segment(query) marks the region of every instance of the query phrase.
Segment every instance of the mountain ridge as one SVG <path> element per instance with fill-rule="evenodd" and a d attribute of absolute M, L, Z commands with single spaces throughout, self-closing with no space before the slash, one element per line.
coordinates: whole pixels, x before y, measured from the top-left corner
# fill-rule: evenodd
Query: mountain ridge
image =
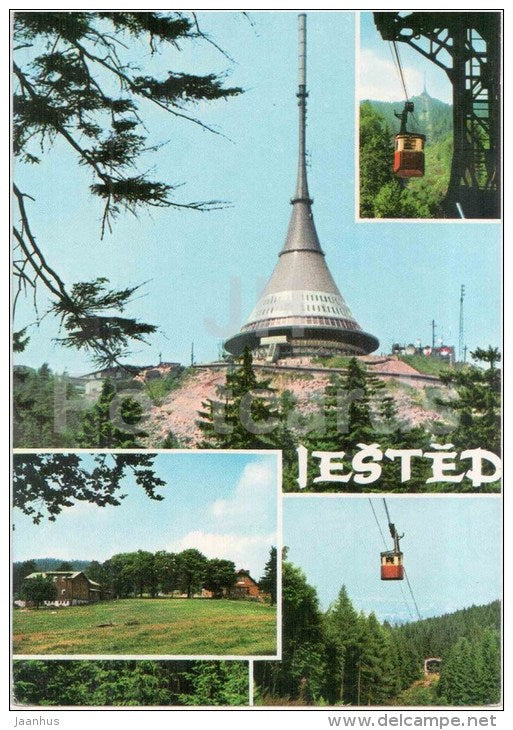
<path fill-rule="evenodd" d="M 421 133 L 426 135 L 427 144 L 435 144 L 451 133 L 453 128 L 452 119 L 452 105 L 432 97 L 425 91 L 418 95 L 414 96 L 410 99 L 414 104 L 414 114 L 413 121 L 410 116 L 408 127 L 409 131 Z M 395 116 L 394 112 L 401 112 L 405 101 L 395 101 L 391 102 L 369 99 L 361 100 L 360 105 L 368 103 L 382 116 L 393 137 L 399 130 L 399 121 Z"/>

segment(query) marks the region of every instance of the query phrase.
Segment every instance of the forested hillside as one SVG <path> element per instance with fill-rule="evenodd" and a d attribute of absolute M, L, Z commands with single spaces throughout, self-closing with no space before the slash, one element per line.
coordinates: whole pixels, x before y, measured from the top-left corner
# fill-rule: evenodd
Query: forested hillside
<path fill-rule="evenodd" d="M 283 657 L 281 662 L 255 662 L 255 676 L 260 704 L 269 705 L 293 704 L 366 705 L 489 705 L 500 701 L 500 606 L 498 601 L 486 606 L 473 606 L 451 614 L 399 626 L 379 622 L 373 613 L 366 615 L 354 606 L 343 586 L 337 599 L 325 613 L 321 611 L 316 591 L 299 568 L 285 561 L 283 568 Z M 423 673 L 424 659 L 437 656 L 442 659 L 440 677 L 432 675 L 425 679 Z"/>
<path fill-rule="evenodd" d="M 412 178 L 403 185 L 393 175 L 393 140 L 400 127 L 393 113 L 402 109 L 402 102 L 363 101 L 360 107 L 360 216 L 365 217 L 388 218 L 430 218 L 443 216 L 440 206 L 448 185 L 452 157 L 452 107 L 424 93 L 412 99 L 415 106 L 415 118 L 408 130 L 426 135 L 425 159 L 425 176 L 421 178 Z"/>
<path fill-rule="evenodd" d="M 414 104 L 414 119 L 408 123 L 408 131 L 425 134 L 426 138 L 426 144 L 431 145 L 439 142 L 452 132 L 453 121 L 452 116 L 452 106 L 430 96 L 427 92 L 423 93 L 410 99 Z M 392 136 L 399 132 L 400 121 L 396 118 L 394 112 L 402 112 L 404 101 L 390 102 L 371 100 L 366 100 L 373 108 L 381 116 L 388 127 Z"/>
<path fill-rule="evenodd" d="M 441 491 L 500 491 L 499 480 L 475 485 L 468 476 L 459 484 L 426 482 L 431 475 L 430 464 L 425 460 L 414 460 L 410 479 L 402 483 L 398 461 L 382 460 L 380 478 L 368 485 L 347 484 L 343 489 L 335 483 L 312 484 L 315 463 L 311 451 L 345 451 L 350 462 L 357 444 L 380 444 L 383 450 L 413 448 L 428 451 L 434 434 L 439 438 L 448 438 L 459 450 L 483 448 L 499 456 L 501 452 L 501 355 L 496 347 L 478 348 L 470 353 L 473 363 L 457 368 L 438 366 L 429 358 L 399 359 L 395 356 L 379 357 L 376 363 L 359 358 L 312 359 L 311 367 L 296 371 L 280 368 L 256 371 L 250 353 L 230 369 L 225 366 L 196 368 L 188 372 L 186 382 L 171 390 L 146 413 L 137 414 L 138 402 L 130 397 L 125 399 L 130 417 L 126 422 L 132 430 L 126 433 L 110 420 L 110 405 L 117 392 L 109 380 L 105 381 L 96 403 L 83 411 L 75 432 L 74 445 L 85 447 L 136 447 L 140 439 L 146 449 L 161 448 L 282 449 L 284 454 L 283 491 L 298 490 L 298 445 L 304 445 L 309 452 L 307 489 L 315 491 L 388 491 L 398 492 Z M 44 484 L 31 484 L 21 467 L 28 457 L 15 459 L 14 503 L 27 514 L 39 515 L 41 501 L 49 508 L 62 507 L 62 494 Z M 275 427 L 257 434 L 245 426 L 241 415 L 248 406 L 256 422 L 275 422 Z M 20 432 L 39 418 L 37 403 L 32 403 L 20 420 Z M 420 369 L 438 377 L 438 381 L 408 383 L 408 375 L 418 378 Z M 50 412 L 43 423 L 49 435 L 55 430 L 54 413 Z M 230 428 L 217 428 L 217 414 L 222 412 Z M 20 437 L 15 446 L 27 448 L 37 445 Z M 348 407 L 350 393 L 359 393 L 358 403 Z M 270 396 L 255 399 L 251 393 L 257 390 Z M 14 400 L 25 392 L 14 387 Z M 406 376 L 389 380 L 388 374 Z"/>

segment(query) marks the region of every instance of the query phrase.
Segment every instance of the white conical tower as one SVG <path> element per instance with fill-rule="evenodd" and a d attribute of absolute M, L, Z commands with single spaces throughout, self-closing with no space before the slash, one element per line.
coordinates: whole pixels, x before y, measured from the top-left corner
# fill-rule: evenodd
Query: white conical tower
<path fill-rule="evenodd" d="M 291 217 L 285 242 L 273 273 L 262 295 L 248 320 L 239 333 L 225 342 L 225 350 L 239 356 L 246 346 L 269 359 L 287 356 L 318 354 L 332 354 L 363 355 L 374 351 L 380 344 L 375 337 L 362 331 L 345 302 L 327 266 L 314 224 L 307 180 L 305 139 L 306 121 L 306 16 L 302 13 L 299 18 L 299 88 L 297 93 L 299 110 L 299 148 L 297 181 Z"/>

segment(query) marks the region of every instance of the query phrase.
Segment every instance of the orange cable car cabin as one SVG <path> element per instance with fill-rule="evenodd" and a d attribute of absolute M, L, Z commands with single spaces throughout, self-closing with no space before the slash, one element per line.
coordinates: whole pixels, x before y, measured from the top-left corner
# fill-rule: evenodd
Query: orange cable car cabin
<path fill-rule="evenodd" d="M 385 551 L 381 553 L 381 580 L 403 580 L 404 578 L 403 553 L 399 551 Z"/>
<path fill-rule="evenodd" d="M 395 136 L 394 151 L 394 158 L 393 171 L 396 177 L 404 179 L 424 176 L 425 169 L 424 150 L 426 138 L 424 134 L 409 132 L 407 130 L 407 119 L 409 113 L 413 114 L 414 110 L 414 106 L 413 102 L 407 101 L 402 112 L 394 114 L 401 121 L 399 133 Z"/>
<path fill-rule="evenodd" d="M 404 535 L 399 535 L 395 526 L 391 521 L 386 501 L 387 500 L 383 499 L 384 506 L 387 517 L 390 534 L 393 540 L 393 549 L 381 552 L 381 580 L 404 580 L 403 554 L 400 548 L 400 541 Z"/>
<path fill-rule="evenodd" d="M 423 177 L 425 172 L 424 153 L 425 135 L 421 134 L 405 133 L 400 133 L 395 136 L 394 163 L 393 170 L 396 177 L 402 178 Z"/>

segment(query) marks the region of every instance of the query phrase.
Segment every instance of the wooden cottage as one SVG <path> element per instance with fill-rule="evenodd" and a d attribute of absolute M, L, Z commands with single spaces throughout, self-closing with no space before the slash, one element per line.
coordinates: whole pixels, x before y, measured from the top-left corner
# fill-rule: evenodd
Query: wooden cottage
<path fill-rule="evenodd" d="M 230 598 L 254 598 L 259 599 L 263 597 L 263 595 L 256 581 L 251 576 L 248 570 L 240 569 L 237 573 L 237 578 L 235 584 L 230 588 L 229 595 Z"/>
<path fill-rule="evenodd" d="M 92 580 L 82 571 L 48 571 L 44 572 L 36 572 L 27 576 L 27 579 L 35 578 L 40 576 L 44 578 L 51 578 L 56 585 L 57 593 L 57 597 L 52 601 L 45 601 L 45 605 L 66 606 L 88 604 L 111 598 L 110 592 L 103 589 L 100 584 Z"/>

